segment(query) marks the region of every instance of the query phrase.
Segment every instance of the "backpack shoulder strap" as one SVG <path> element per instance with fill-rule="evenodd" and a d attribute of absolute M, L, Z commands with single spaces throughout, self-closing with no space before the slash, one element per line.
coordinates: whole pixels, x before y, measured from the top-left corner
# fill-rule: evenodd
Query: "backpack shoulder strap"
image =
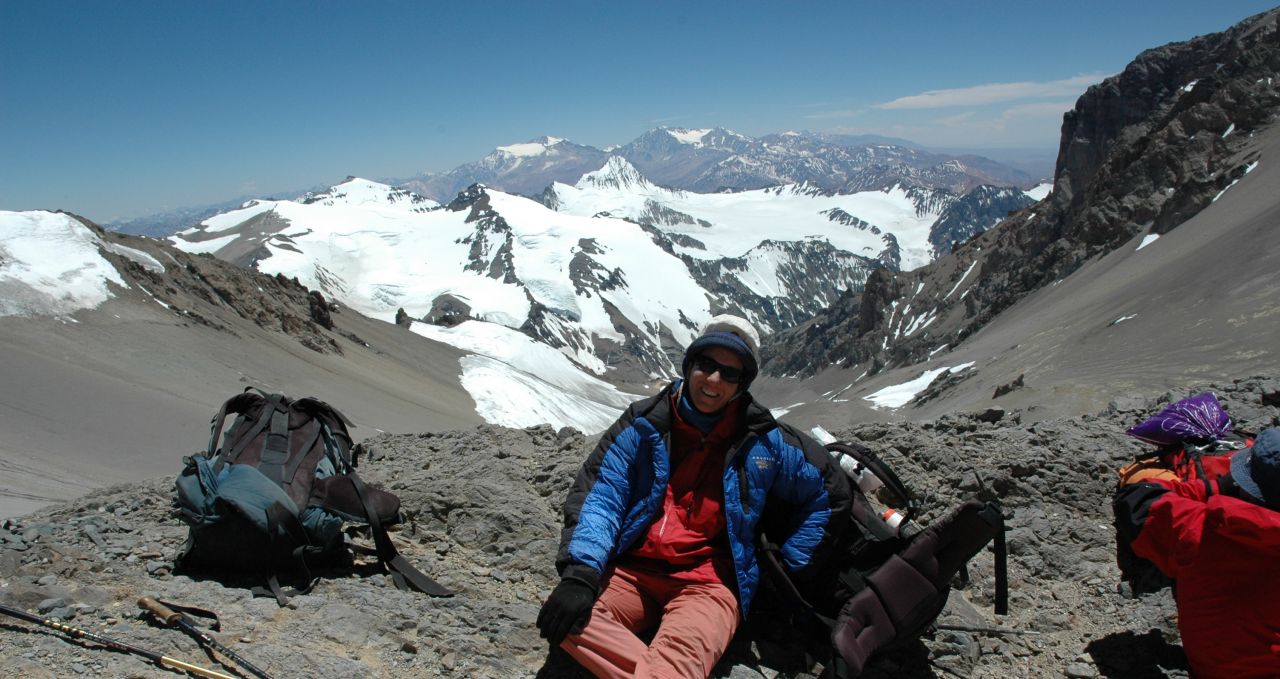
<path fill-rule="evenodd" d="M 392 578 L 399 589 L 413 589 L 437 597 L 451 597 L 454 593 L 418 570 L 398 553 L 379 517 L 377 512 L 369 501 L 367 490 L 363 482 L 355 472 L 351 471 L 346 476 L 350 478 L 366 514 L 377 550 L 377 556 L 391 571 Z"/>
<path fill-rule="evenodd" d="M 230 413 L 241 415 L 247 413 L 260 398 L 257 394 L 250 393 L 251 387 L 247 387 L 245 391 L 230 398 L 223 403 L 211 422 L 211 429 L 206 458 L 212 459 L 218 451 L 218 445 L 222 432 L 226 415 Z"/>

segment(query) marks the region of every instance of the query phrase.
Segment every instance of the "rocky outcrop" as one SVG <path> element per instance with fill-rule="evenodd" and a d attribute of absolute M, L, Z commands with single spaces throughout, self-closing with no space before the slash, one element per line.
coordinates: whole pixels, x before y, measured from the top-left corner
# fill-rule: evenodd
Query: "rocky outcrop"
<path fill-rule="evenodd" d="M 471 318 L 471 306 L 451 294 L 442 294 L 433 301 L 431 309 L 421 320 L 427 323 L 449 327 L 456 325 Z M 402 308 L 397 315 L 397 324 L 404 324 L 407 328 L 411 325 L 410 320 L 406 318 L 403 323 L 401 319 Z"/>
<path fill-rule="evenodd" d="M 781 242 L 765 240 L 740 257 L 715 260 L 699 259 L 685 255 L 681 257 L 697 282 L 707 293 L 713 309 L 742 316 L 767 333 L 795 326 L 831 305 L 849 290 L 858 291 L 860 282 L 883 263 L 843 251 L 822 240 Z M 748 273 L 752 265 L 765 267 L 777 286 L 762 291 Z"/>
<path fill-rule="evenodd" d="M 318 291 L 309 290 L 295 279 L 280 275 L 272 276 L 206 255 L 192 255 L 171 246 L 167 242 L 109 232 L 85 218 L 72 215 L 98 233 L 103 240 L 147 253 L 163 264 L 163 268 L 147 267 L 130 258 L 109 250 L 101 252 L 130 282 L 178 315 L 193 322 L 235 335 L 231 324 L 219 319 L 222 314 L 229 313 L 252 322 L 261 328 L 291 336 L 304 346 L 319 353 L 344 353 L 334 337 L 341 329 L 335 329 L 333 315 L 340 312 L 339 306 L 326 300 Z"/>
<path fill-rule="evenodd" d="M 931 226 L 929 240 L 933 246 L 935 258 L 949 254 L 956 246 L 965 242 L 974 236 L 996 226 L 1003 218 L 1035 202 L 1022 191 L 1000 187 L 980 186 L 949 203 L 943 210 L 936 222 Z"/>

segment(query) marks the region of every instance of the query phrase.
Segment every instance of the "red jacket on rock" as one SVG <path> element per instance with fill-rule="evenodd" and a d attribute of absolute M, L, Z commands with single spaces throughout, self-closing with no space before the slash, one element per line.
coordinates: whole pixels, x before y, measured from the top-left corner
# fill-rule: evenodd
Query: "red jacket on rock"
<path fill-rule="evenodd" d="M 1133 484 L 1120 490 L 1115 507 L 1119 527 L 1129 533 L 1134 553 L 1155 563 L 1165 574 L 1176 580 L 1175 593 L 1183 645 L 1195 679 L 1246 679 L 1280 676 L 1280 513 L 1233 497 L 1209 492 L 1203 482 L 1156 481 Z"/>

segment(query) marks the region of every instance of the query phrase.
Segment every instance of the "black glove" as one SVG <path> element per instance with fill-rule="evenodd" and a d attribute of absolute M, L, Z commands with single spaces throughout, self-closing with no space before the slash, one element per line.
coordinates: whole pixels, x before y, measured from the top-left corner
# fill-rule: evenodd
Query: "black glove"
<path fill-rule="evenodd" d="M 541 609 L 536 623 L 540 631 L 540 636 L 548 640 L 553 647 L 559 646 L 568 633 L 579 633 L 587 623 L 596 595 L 594 588 L 581 580 L 565 577 L 554 589 Z"/>

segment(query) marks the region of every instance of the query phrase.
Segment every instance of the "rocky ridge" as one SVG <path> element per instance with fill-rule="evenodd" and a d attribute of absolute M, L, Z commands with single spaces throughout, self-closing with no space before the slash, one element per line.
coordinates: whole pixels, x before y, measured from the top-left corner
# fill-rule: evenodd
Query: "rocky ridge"
<path fill-rule="evenodd" d="M 915 271 L 893 275 L 881 271 L 869 277 L 862 295 L 851 292 L 811 322 L 775 336 L 765 349 L 764 371 L 768 374 L 808 375 L 827 366 L 864 364 L 873 375 L 884 368 L 919 363 L 940 348 L 962 342 L 1026 296 L 1070 275 L 1091 260 L 1112 251 L 1139 234 L 1164 235 L 1200 212 L 1256 164 L 1255 136 L 1274 126 L 1280 108 L 1280 9 L 1249 18 L 1227 31 L 1144 51 L 1122 72 L 1089 89 L 1065 116 L 1052 194 L 1039 203 L 1014 213 L 997 227 L 967 239 L 947 257 Z M 909 305 L 938 319 L 926 332 L 905 338 L 893 325 L 892 307 Z M 963 280 L 966 293 L 951 295 Z"/>
<path fill-rule="evenodd" d="M 0 603 L 60 619 L 67 624 L 194 663 L 209 665 L 189 637 L 142 620 L 134 603 L 143 594 L 215 610 L 223 621 L 216 638 L 275 676 L 372 677 L 586 677 L 561 653 L 549 654 L 534 625 L 540 601 L 556 582 L 551 564 L 559 532 L 559 504 L 593 441 L 573 430 L 483 428 L 420 435 L 384 435 L 366 441 L 362 476 L 399 494 L 406 519 L 392 534 L 404 555 L 459 594 L 443 600 L 397 590 L 371 563 L 325 573 L 314 591 L 279 609 L 272 599 L 251 598 L 244 584 L 172 574 L 172 559 L 187 534 L 174 509 L 171 469 L 151 480 L 107 489 L 0 525 Z M 1106 410 L 1094 415 L 1024 424 L 1019 411 L 958 414 L 914 424 L 869 423 L 833 433 L 875 447 L 926 499 L 926 521 L 964 496 L 989 488 L 1007 508 L 1011 600 L 1009 616 L 991 613 L 992 560 L 986 551 L 970 564 L 971 582 L 955 590 L 938 627 L 921 642 L 877 661 L 864 676 L 875 678 L 978 677 L 1187 677 L 1175 626 L 1176 614 L 1168 591 L 1136 598 L 1117 584 L 1109 503 L 1117 469 L 1143 448 L 1122 431 L 1175 399 L 1205 390 L 1215 391 L 1241 431 L 1280 425 L 1280 379 L 1260 377 L 1157 395 L 1119 395 Z M 8 618 L 0 618 L 0 669 L 21 677 L 173 677 L 142 660 Z M 796 628 L 779 628 L 768 598 L 761 601 L 713 676 L 741 679 L 817 676 L 821 671 L 821 639 Z"/>
<path fill-rule="evenodd" d="M 268 275 L 205 255 L 193 255 L 174 248 L 163 241 L 112 232 L 81 216 L 70 215 L 88 227 L 107 244 L 116 244 L 147 253 L 163 264 L 163 271 L 146 265 L 106 247 L 101 252 L 130 283 L 181 318 L 238 337 L 228 316 L 247 320 L 265 330 L 283 333 L 314 352 L 342 354 L 343 350 L 334 337 L 339 335 L 362 345 L 361 338 L 334 326 L 333 316 L 342 312 L 341 305 L 326 299 L 319 291 L 309 290 L 295 279 Z"/>

